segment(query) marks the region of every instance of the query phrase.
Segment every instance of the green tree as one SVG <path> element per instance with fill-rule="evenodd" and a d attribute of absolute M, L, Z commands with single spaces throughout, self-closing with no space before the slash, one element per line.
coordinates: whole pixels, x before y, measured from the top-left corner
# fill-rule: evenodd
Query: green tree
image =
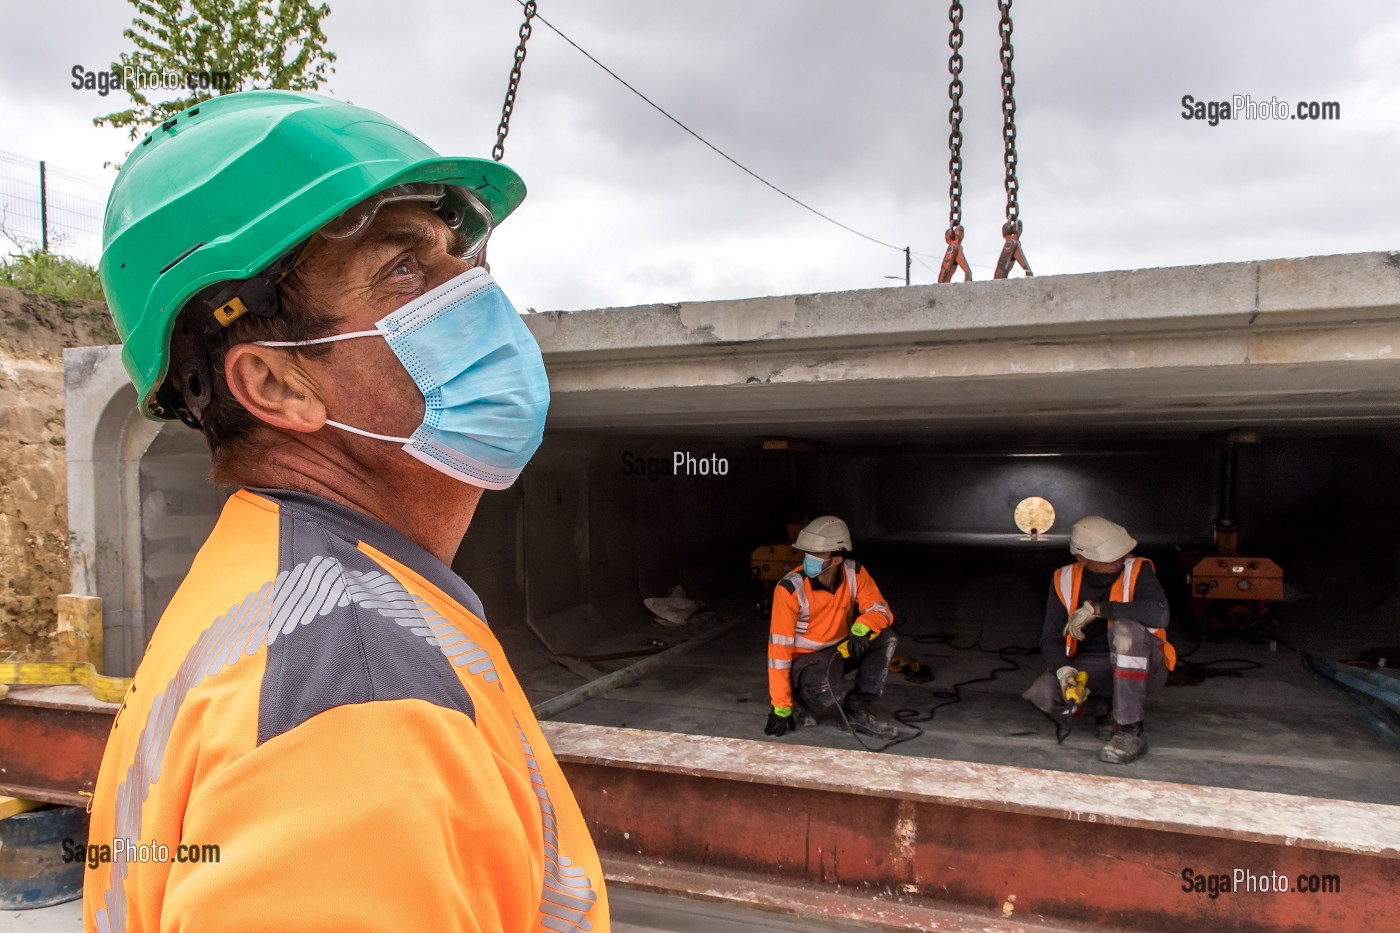
<path fill-rule="evenodd" d="M 193 75 L 195 87 L 144 89 L 124 80 L 123 86 L 134 106 L 93 119 L 95 124 L 126 128 L 132 141 L 197 102 L 220 93 L 249 89 L 317 90 L 328 78 L 336 55 L 327 50 L 322 21 L 331 12 L 328 3 L 316 5 L 307 0 L 130 0 L 136 12 L 131 26 L 122 33 L 136 45 L 136 51 L 123 53 L 111 68 L 120 75 L 178 74 L 182 81 Z"/>

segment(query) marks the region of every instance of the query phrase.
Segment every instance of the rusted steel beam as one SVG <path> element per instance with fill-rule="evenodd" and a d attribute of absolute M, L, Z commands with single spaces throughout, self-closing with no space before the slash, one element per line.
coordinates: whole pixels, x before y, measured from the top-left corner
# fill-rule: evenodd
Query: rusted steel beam
<path fill-rule="evenodd" d="M 1400 868 L 1400 849 L 1395 846 L 1400 808 L 1012 768 L 869 755 L 788 745 L 550 724 L 547 731 L 604 856 L 665 860 L 666 865 L 747 873 L 955 910 L 988 911 L 1005 907 L 1062 922 L 1172 932 L 1203 923 L 1221 931 L 1371 930 L 1391 923 L 1393 879 Z M 1292 888 L 1301 876 L 1340 886 L 1337 892 L 1221 892 L 1213 876 L 1232 876 L 1237 869 L 1267 879 L 1287 878 Z M 1305 813 L 1311 807 L 1337 821 L 1334 836 Z M 1079 800 L 1085 788 L 1105 795 L 1098 813 Z M 1114 790 L 1141 800 L 1137 814 L 1123 810 Z M 946 789 L 929 793 L 923 780 L 932 774 L 946 777 Z M 1225 805 L 1237 806 L 1232 824 L 1217 817 Z M 780 781 L 782 757 L 790 758 L 789 781 Z M 613 752 L 606 761 L 594 751 L 610 741 Z M 1063 806 L 1044 795 L 1062 787 Z M 1184 876 L 1205 878 L 1198 893 Z M 1391 822 L 1367 829 L 1367 818 Z"/>
<path fill-rule="evenodd" d="M 1400 807 L 815 748 L 564 723 L 544 723 L 605 858 L 657 859 L 684 870 L 734 872 L 936 909 L 1004 912 L 1068 923 L 1172 931 L 1208 923 L 1213 930 L 1258 933 L 1305 929 L 1356 931 L 1388 928 L 1393 901 L 1392 880 L 1400 867 Z M 78 687 L 17 688 L 0 705 L 0 793 L 81 805 L 81 790 L 92 790 L 116 705 L 97 702 Z M 1188 890 L 1185 869 L 1204 879 L 1245 870 L 1258 879 L 1316 877 L 1336 892 L 1218 892 Z"/>
<path fill-rule="evenodd" d="M 80 687 L 12 687 L 7 698 L 0 701 L 0 793 L 72 805 L 86 805 L 79 791 L 93 791 L 101 759 L 118 705 L 95 700 Z"/>

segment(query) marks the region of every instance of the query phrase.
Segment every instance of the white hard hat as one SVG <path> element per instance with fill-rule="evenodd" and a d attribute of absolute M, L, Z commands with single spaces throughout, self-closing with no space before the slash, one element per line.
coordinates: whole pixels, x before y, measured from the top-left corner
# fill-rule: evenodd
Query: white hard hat
<path fill-rule="evenodd" d="M 810 522 L 799 532 L 795 544 L 796 550 L 812 553 L 827 553 L 842 550 L 850 550 L 852 546 L 849 530 L 845 522 L 834 516 L 820 516 Z"/>
<path fill-rule="evenodd" d="M 1136 547 L 1137 541 L 1121 526 L 1098 515 L 1090 515 L 1082 518 L 1073 525 L 1070 534 L 1070 549 L 1072 553 L 1096 562 L 1111 563 L 1127 556 Z"/>

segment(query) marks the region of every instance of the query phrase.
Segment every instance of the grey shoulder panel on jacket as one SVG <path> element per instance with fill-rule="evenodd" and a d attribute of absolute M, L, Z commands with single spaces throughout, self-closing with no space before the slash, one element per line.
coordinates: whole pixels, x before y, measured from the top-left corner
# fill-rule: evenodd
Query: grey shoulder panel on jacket
<path fill-rule="evenodd" d="M 424 610 L 446 624 L 355 546 L 295 512 L 285 512 L 280 522 L 279 573 L 269 611 L 275 614 L 267 639 L 267 664 L 260 692 L 258 744 L 271 740 L 320 713 L 339 706 L 387 700 L 417 699 L 474 717 L 473 702 L 437 641 L 444 633 L 425 617 Z"/>

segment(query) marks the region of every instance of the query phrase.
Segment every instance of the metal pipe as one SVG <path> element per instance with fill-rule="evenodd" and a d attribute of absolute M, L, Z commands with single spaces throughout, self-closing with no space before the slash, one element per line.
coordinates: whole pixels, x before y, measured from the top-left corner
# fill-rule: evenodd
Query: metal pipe
<path fill-rule="evenodd" d="M 673 647 L 535 705 L 533 710 L 538 720 L 546 720 L 564 711 L 614 689 L 634 685 L 646 674 L 728 632 L 742 621 L 742 616 L 721 624 Z"/>
<path fill-rule="evenodd" d="M 1219 519 L 1223 522 L 1235 523 L 1236 496 L 1237 445 L 1231 442 L 1226 444 L 1222 452 L 1220 486 L 1220 508 Z"/>

